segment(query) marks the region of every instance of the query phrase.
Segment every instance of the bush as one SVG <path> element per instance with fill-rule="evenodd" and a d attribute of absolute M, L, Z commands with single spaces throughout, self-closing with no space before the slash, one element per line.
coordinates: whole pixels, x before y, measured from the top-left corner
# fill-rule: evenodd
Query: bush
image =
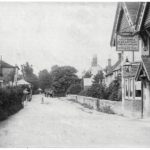
<path fill-rule="evenodd" d="M 106 91 L 107 95 L 107 97 L 106 98 L 113 101 L 121 101 L 122 99 L 121 83 L 121 81 L 120 77 L 118 77 L 113 81 L 112 82 L 109 86 Z"/>
<path fill-rule="evenodd" d="M 67 94 L 79 94 L 81 90 L 82 86 L 81 88 L 81 84 L 72 84 L 67 90 Z"/>
<path fill-rule="evenodd" d="M 92 97 L 97 98 L 104 99 L 105 97 L 105 85 L 101 83 L 99 84 L 93 83 L 95 84 L 91 84 L 93 85 L 87 89 L 84 90 L 79 93 L 79 95 Z"/>
<path fill-rule="evenodd" d="M 6 119 L 9 116 L 15 113 L 21 109 L 22 107 L 23 109 L 22 102 L 23 92 L 21 88 L 16 87 L 14 88 L 6 88 L 0 89 L 0 96 L 1 94 L 0 101 L 0 120 Z"/>
<path fill-rule="evenodd" d="M 89 89 L 86 89 L 82 90 L 79 94 L 79 95 L 84 96 L 88 96 L 88 93 Z"/>

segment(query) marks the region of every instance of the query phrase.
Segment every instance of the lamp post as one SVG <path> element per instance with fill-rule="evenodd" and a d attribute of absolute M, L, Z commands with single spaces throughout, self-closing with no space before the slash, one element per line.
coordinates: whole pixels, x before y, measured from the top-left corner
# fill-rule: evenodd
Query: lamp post
<path fill-rule="evenodd" d="M 130 70 L 131 65 L 127 57 L 126 60 L 124 64 L 123 65 L 124 70 L 127 72 L 131 71 Z"/>
<path fill-rule="evenodd" d="M 124 115 L 124 83 L 123 72 L 124 58 L 124 51 L 122 51 L 121 56 L 122 54 L 121 59 L 121 77 L 122 81 L 121 79 L 122 85 L 121 83 L 122 87 L 122 112 Z"/>
<path fill-rule="evenodd" d="M 129 74 L 131 65 L 128 59 L 127 57 L 125 62 L 124 63 L 124 59 L 122 55 L 122 110 L 124 115 L 124 111 L 125 99 L 125 87 L 124 74 L 125 76 L 124 72 L 128 72 Z"/>

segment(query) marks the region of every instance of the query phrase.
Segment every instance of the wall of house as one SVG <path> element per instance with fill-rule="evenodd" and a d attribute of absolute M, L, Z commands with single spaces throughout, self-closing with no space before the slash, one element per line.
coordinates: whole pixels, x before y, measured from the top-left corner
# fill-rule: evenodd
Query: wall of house
<path fill-rule="evenodd" d="M 125 78 L 124 95 L 125 93 L 124 97 L 124 101 L 122 105 L 123 105 L 124 113 L 124 115 L 130 117 L 141 118 L 142 112 L 142 97 L 140 96 L 141 97 L 136 97 L 136 90 L 138 89 L 142 90 L 141 89 L 140 83 L 137 88 L 137 83 L 137 81 L 136 83 L 134 77 L 130 77 L 132 78 Z"/>
<path fill-rule="evenodd" d="M 7 77 L 7 75 L 11 73 L 13 71 L 14 71 L 15 68 L 2 68 L 3 77 Z"/>
<path fill-rule="evenodd" d="M 150 83 L 148 82 L 147 81 L 143 87 L 143 116 L 146 117 L 150 117 Z"/>
<path fill-rule="evenodd" d="M 142 100 L 137 100 L 125 99 L 124 102 L 123 106 L 124 110 L 124 116 L 137 118 L 141 118 L 142 114 Z"/>
<path fill-rule="evenodd" d="M 15 70 L 14 81 L 14 83 L 12 84 L 16 85 L 17 84 L 18 76 L 18 68 L 16 66 Z"/>
<path fill-rule="evenodd" d="M 110 86 L 109 85 L 113 80 L 113 75 L 113 74 L 106 77 L 105 78 L 105 82 L 106 86 Z"/>

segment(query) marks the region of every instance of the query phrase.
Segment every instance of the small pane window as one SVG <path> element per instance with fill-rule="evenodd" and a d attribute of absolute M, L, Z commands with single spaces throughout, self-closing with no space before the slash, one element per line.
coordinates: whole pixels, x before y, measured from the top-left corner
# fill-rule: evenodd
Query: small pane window
<path fill-rule="evenodd" d="M 125 96 L 128 97 L 128 80 L 125 80 Z"/>
<path fill-rule="evenodd" d="M 135 83 L 135 97 L 141 97 L 141 81 L 139 81 Z"/>
<path fill-rule="evenodd" d="M 130 87 L 130 97 L 133 97 L 133 81 L 134 80 L 130 79 L 130 85 L 129 83 Z"/>

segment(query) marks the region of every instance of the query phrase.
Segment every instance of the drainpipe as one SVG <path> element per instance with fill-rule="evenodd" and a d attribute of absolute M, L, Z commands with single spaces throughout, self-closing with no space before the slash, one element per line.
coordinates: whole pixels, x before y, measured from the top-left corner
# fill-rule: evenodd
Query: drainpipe
<path fill-rule="evenodd" d="M 121 64 L 121 66 L 122 70 L 121 68 L 122 72 L 121 70 L 122 74 L 122 112 L 124 115 L 124 105 L 125 101 L 124 94 L 124 81 L 123 74 L 123 70 L 124 56 L 124 51 L 122 51 Z"/>
<path fill-rule="evenodd" d="M 142 105 L 141 103 L 141 118 L 143 118 L 144 107 L 143 109 L 144 105 L 143 100 L 143 89 L 144 85 L 143 87 L 143 82 L 142 80 L 141 87 L 141 97 L 142 95 L 141 99 L 142 97 L 141 101 Z"/>

